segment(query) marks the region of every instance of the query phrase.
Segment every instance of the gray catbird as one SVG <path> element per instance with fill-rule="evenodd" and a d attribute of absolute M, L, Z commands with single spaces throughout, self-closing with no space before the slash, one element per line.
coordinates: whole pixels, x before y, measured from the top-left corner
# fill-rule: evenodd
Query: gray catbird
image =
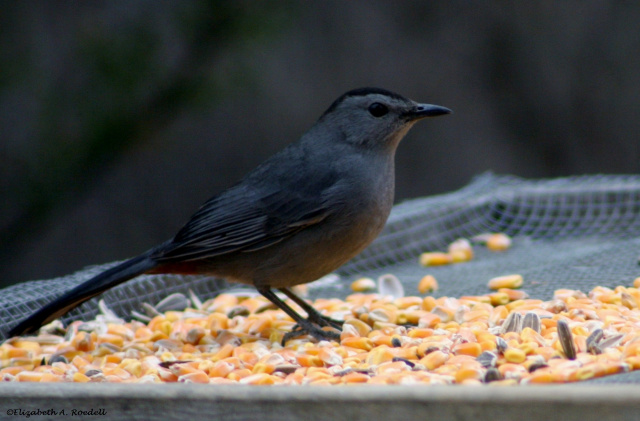
<path fill-rule="evenodd" d="M 335 339 L 337 334 L 321 328 L 325 326 L 339 327 L 339 323 L 322 315 L 293 293 L 288 287 L 313 281 L 333 271 L 363 250 L 381 231 L 391 210 L 394 194 L 394 156 L 398 144 L 414 123 L 423 118 L 451 113 L 449 109 L 440 106 L 418 103 L 386 90 L 377 88 L 361 88 L 344 93 L 332 104 L 306 134 L 259 166 L 236 185 L 205 202 L 173 239 L 101 273 L 60 296 L 14 327 L 10 336 L 31 332 L 108 289 L 143 273 L 209 274 L 226 278 L 230 281 L 254 285 L 260 293 L 293 318 L 298 325 L 284 339 L 307 332 L 317 339 Z M 305 320 L 273 292 L 277 288 L 301 307 L 309 315 Z"/>

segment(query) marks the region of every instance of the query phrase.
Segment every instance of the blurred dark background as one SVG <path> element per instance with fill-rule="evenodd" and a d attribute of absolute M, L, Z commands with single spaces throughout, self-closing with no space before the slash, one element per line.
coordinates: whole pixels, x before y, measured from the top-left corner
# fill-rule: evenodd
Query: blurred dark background
<path fill-rule="evenodd" d="M 229 186 L 271 154 L 301 135 L 340 93 L 356 87 L 381 86 L 417 100 L 452 107 L 454 115 L 421 123 L 405 139 L 397 154 L 397 201 L 455 190 L 485 171 L 536 178 L 591 173 L 639 173 L 640 165 L 640 3 L 595 1 L 491 2 L 373 1 L 271 2 L 237 1 L 109 1 L 81 2 L 43 1 L 1 1 L 0 27 L 0 285 L 62 275 L 91 265 L 133 256 L 171 237 L 204 200 Z"/>

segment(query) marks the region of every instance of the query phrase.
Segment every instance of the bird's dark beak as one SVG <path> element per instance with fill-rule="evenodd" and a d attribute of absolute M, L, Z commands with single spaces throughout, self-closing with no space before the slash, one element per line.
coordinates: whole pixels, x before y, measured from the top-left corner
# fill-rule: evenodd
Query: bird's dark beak
<path fill-rule="evenodd" d="M 417 104 L 414 108 L 404 113 L 404 116 L 410 120 L 416 120 L 421 119 L 427 117 L 431 117 L 443 115 L 453 113 L 450 109 L 438 105 L 426 104 Z"/>

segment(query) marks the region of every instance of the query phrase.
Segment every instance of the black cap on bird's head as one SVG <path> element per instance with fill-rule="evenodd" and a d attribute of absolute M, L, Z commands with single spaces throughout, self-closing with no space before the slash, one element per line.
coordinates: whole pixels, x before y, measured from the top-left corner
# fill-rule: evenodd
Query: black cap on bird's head
<path fill-rule="evenodd" d="M 417 121 L 424 118 L 437 116 L 451 113 L 450 109 L 437 105 L 418 103 L 398 94 L 384 89 L 372 87 L 366 87 L 352 90 L 345 93 L 335 100 L 319 119 L 325 126 L 340 130 L 345 136 L 349 143 L 370 145 L 377 144 L 386 144 L 397 145 L 400 140 L 412 126 Z"/>
<path fill-rule="evenodd" d="M 370 87 L 365 87 L 348 91 L 335 100 L 323 114 L 323 116 L 333 112 L 345 99 L 350 97 L 365 96 L 376 94 L 400 101 L 412 102 L 412 101 L 394 92 L 382 88 Z M 451 113 L 452 111 L 448 108 L 436 105 L 426 104 L 417 104 L 418 106 L 405 114 L 408 118 L 416 119 L 426 117 L 437 116 Z"/>

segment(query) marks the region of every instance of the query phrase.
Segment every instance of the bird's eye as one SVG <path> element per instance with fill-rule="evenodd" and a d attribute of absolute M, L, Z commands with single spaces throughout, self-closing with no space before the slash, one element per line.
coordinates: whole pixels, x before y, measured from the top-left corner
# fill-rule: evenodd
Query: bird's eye
<path fill-rule="evenodd" d="M 368 109 L 371 115 L 375 117 L 381 117 L 388 113 L 388 108 L 384 105 L 380 103 L 376 102 L 372 104 L 371 104 Z"/>

